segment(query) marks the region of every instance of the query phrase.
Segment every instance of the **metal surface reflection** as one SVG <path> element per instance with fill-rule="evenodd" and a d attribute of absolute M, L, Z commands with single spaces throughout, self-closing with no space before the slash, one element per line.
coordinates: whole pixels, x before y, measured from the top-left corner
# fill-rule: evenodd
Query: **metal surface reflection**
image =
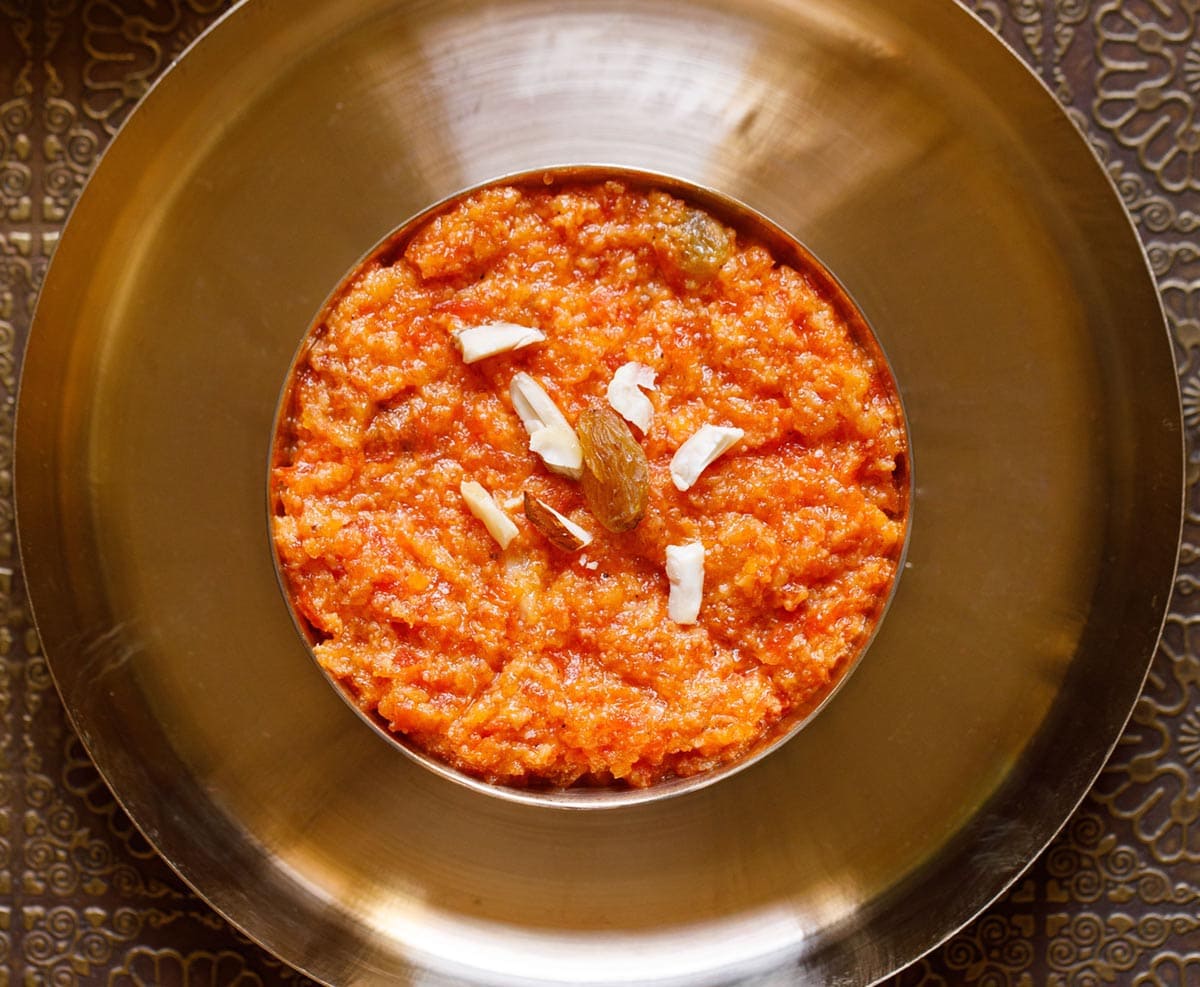
<path fill-rule="evenodd" d="M 1103 172 L 1047 92 L 963 10 L 941 0 L 752 0 L 746 3 L 453 1 L 438 4 L 303 0 L 238 7 L 146 100 L 105 156 L 56 253 L 27 352 L 16 449 L 20 539 L 39 627 L 65 703 L 92 755 L 136 821 L 186 879 L 256 939 L 328 983 L 723 982 L 762 972 L 789 982 L 874 981 L 919 954 L 984 907 L 1040 849 L 1089 786 L 1131 709 L 1147 666 L 1171 584 L 1179 528 L 1182 455 L 1174 369 L 1158 301 L 1136 239 Z M 309 662 L 273 580 L 262 480 L 276 395 L 298 340 L 336 279 L 389 228 L 445 195 L 504 173 L 585 161 L 661 171 L 735 196 L 799 237 L 837 273 L 877 331 L 904 393 L 918 474 L 907 572 L 870 658 L 818 720 L 779 752 L 716 786 L 661 803 L 577 815 L 484 799 L 423 770 L 363 728 Z"/>

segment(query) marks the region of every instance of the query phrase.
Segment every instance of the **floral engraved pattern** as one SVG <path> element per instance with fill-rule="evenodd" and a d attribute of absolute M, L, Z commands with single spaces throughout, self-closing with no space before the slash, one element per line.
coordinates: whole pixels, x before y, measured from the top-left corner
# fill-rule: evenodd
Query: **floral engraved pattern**
<path fill-rule="evenodd" d="M 78 114 L 74 105 L 61 98 L 47 97 L 43 112 L 46 133 L 45 148 L 43 213 L 47 219 L 56 222 L 63 221 L 82 188 L 96 161 L 100 148 L 100 141 L 93 132 L 78 123 Z"/>
<path fill-rule="evenodd" d="M 83 104 L 86 114 L 100 124 L 111 135 L 176 52 L 170 39 L 192 15 L 212 14 L 228 6 L 227 0 L 188 0 L 184 3 L 152 0 L 94 0 L 84 5 L 84 17 L 88 59 L 83 68 L 84 95 Z"/>
<path fill-rule="evenodd" d="M 236 953 L 227 951 L 216 954 L 205 952 L 196 952 L 185 955 L 172 950 L 151 950 L 139 947 L 130 951 L 120 966 L 112 971 L 107 980 L 108 987 L 263 987 L 263 981 L 258 974 L 247 969 L 245 960 Z"/>
<path fill-rule="evenodd" d="M 1199 644 L 1200 618 L 1170 615 L 1158 658 L 1115 755 L 1093 790 L 1092 799 L 1129 824 L 1137 838 L 1152 849 L 1157 859 L 1169 864 L 1200 861 L 1200 776 L 1190 769 L 1186 756 L 1195 748 L 1185 727 L 1187 717 L 1200 704 L 1200 661 L 1193 650 Z"/>
<path fill-rule="evenodd" d="M 1028 51 L 1037 63 L 1043 57 L 1043 47 L 1046 35 L 1046 28 L 1043 12 L 1043 4 L 1037 0 L 1009 0 L 1010 15 L 1021 27 L 1021 36 Z"/>
<path fill-rule="evenodd" d="M 25 222 L 32 216 L 33 146 L 29 133 L 33 111 L 32 48 L 32 21 L 28 4 L 17 4 L 10 1 L 0 7 L 0 12 L 6 12 L 8 31 L 0 35 L 0 55 L 7 53 L 6 61 L 9 66 L 8 91 L 0 88 L 0 223 Z M 0 81 L 5 78 L 0 70 Z"/>
<path fill-rule="evenodd" d="M 1047 901 L 1058 904 L 1107 904 L 1130 907 L 1131 901 L 1138 906 L 1170 906 L 1180 908 L 1192 906 L 1200 899 L 1200 889 L 1173 878 L 1168 868 L 1148 866 L 1135 845 L 1122 845 L 1115 834 L 1110 831 L 1103 816 L 1085 808 L 1069 824 L 1066 834 L 1052 845 L 1041 864 L 1046 874 L 1045 893 Z"/>
<path fill-rule="evenodd" d="M 1200 126 L 1196 114 L 1196 95 L 1200 90 L 1200 47 L 1195 36 L 1196 12 L 1194 4 L 1151 0 L 1132 2 L 1110 2 L 1102 4 L 1095 15 L 1100 65 L 1094 109 L 1096 123 L 1112 132 L 1121 144 L 1136 150 L 1138 162 L 1169 192 L 1200 189 L 1200 166 L 1196 157 L 1200 147 Z"/>
<path fill-rule="evenodd" d="M 63 757 L 62 783 L 64 788 L 82 802 L 90 812 L 104 819 L 109 833 L 121 842 L 126 853 L 135 858 L 145 860 L 155 859 L 155 852 L 115 800 L 76 736 L 72 733 L 67 740 L 66 750 Z"/>
<path fill-rule="evenodd" d="M 977 921 L 967 930 L 954 938 L 944 947 L 940 959 L 953 978 L 950 982 L 977 984 L 987 987 L 1007 987 L 1018 983 L 1017 972 L 1027 969 L 1034 960 L 1032 940 L 1034 921 L 1031 915 L 1008 917 L 993 913 Z"/>
<path fill-rule="evenodd" d="M 32 216 L 32 168 L 30 163 L 32 148 L 28 133 L 32 117 L 32 104 L 29 97 L 18 95 L 0 104 L 0 216 L 11 222 L 25 222 Z"/>
<path fill-rule="evenodd" d="M 17 964 L 12 896 L 19 882 L 17 850 L 21 830 L 15 813 L 19 784 L 20 742 L 16 711 L 22 660 L 22 606 L 12 556 L 11 442 L 18 328 L 27 325 L 37 276 L 32 233 L 20 227 L 32 218 L 35 150 L 30 134 L 34 91 L 31 5 L 27 2 L 0 0 L 0 125 L 0 615 L 0 761 L 0 987 L 16 982 L 11 972 Z"/>
<path fill-rule="evenodd" d="M 1092 793 L 1052 845 L 1008 894 L 957 936 L 890 981 L 892 987 L 1095 987 L 1102 984 L 1181 987 L 1200 984 L 1200 437 L 1200 0 L 961 0 L 1041 76 L 1099 155 L 1143 239 L 1175 342 L 1188 444 L 1188 508 L 1176 597 L 1149 680 L 1121 743 Z M 17 369 L 36 294 L 61 228 L 106 144 L 149 86 L 233 0 L 0 0 L 0 987 L 276 987 L 310 982 L 252 944 L 181 885 L 114 801 L 65 719 L 28 617 L 14 545 L 12 505 L 12 435 Z"/>
<path fill-rule="evenodd" d="M 142 927 L 143 919 L 133 909 L 120 909 L 111 913 L 97 907 L 73 908 L 65 906 L 47 907 L 32 905 L 22 909 L 21 937 L 22 949 L 21 959 L 28 965 L 44 971 L 44 983 L 65 987 L 88 984 L 95 972 L 109 965 L 117 946 L 134 938 Z"/>
<path fill-rule="evenodd" d="M 11 431 L 18 327 L 26 326 L 35 281 L 32 234 L 16 225 L 27 223 L 32 214 L 35 148 L 30 135 L 34 89 L 31 9 L 28 0 L 0 0 L 0 127 L 0 613 L 5 616 L 0 622 L 0 987 L 15 983 L 14 912 L 12 897 L 20 878 L 16 851 L 20 830 L 15 818 L 20 769 L 16 695 L 21 669 L 21 636 L 19 582 L 14 576 L 11 539 Z"/>
<path fill-rule="evenodd" d="M 1200 982 L 1200 956 L 1193 955 L 1187 956 L 1169 952 L 1158 955 L 1150 964 L 1149 969 L 1137 975 L 1132 982 L 1133 987 L 1186 987 L 1191 984 Z"/>
<path fill-rule="evenodd" d="M 1200 918 L 1193 914 L 1150 914 L 1137 917 L 1118 912 L 1105 918 L 1093 913 L 1083 913 L 1061 921 L 1052 921 L 1053 931 L 1047 956 L 1055 973 L 1049 981 L 1054 985 L 1115 983 L 1126 979 L 1143 955 L 1156 956 L 1159 950 L 1171 937 L 1186 937 L 1200 927 Z"/>

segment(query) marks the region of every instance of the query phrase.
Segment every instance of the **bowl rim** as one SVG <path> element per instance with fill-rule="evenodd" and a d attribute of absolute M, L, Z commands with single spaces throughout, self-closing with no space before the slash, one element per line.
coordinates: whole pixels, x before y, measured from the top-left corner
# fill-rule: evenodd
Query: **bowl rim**
<path fill-rule="evenodd" d="M 837 275 L 800 239 L 765 214 L 728 193 L 665 172 L 599 163 L 567 163 L 520 170 L 480 181 L 454 191 L 407 217 L 358 257 L 323 300 L 298 342 L 278 391 L 264 472 L 264 517 L 276 584 L 295 630 L 313 664 L 346 705 L 382 740 L 433 774 L 479 794 L 518 804 L 571 811 L 619 808 L 677 797 L 707 788 L 758 763 L 793 739 L 828 706 L 854 673 L 873 644 L 893 604 L 906 564 L 915 510 L 914 455 L 903 392 L 893 366 L 871 322 Z M 613 179 L 640 190 L 663 190 L 705 210 L 749 240 L 767 246 L 775 263 L 788 265 L 817 281 L 819 292 L 835 306 L 858 346 L 866 351 L 889 381 L 897 403 L 905 442 L 904 466 L 900 471 L 904 530 L 895 556 L 897 569 L 873 616 L 870 631 L 854 652 L 844 659 L 836 681 L 814 706 L 803 707 L 783 717 L 741 757 L 694 775 L 674 776 L 641 788 L 626 784 L 520 787 L 487 781 L 458 769 L 393 732 L 379 712 L 365 711 L 316 658 L 313 629 L 295 607 L 274 541 L 272 473 L 278 460 L 281 429 L 296 373 L 329 314 L 351 282 L 373 260 L 393 254 L 423 226 L 470 196 L 494 187 L 551 188 Z"/>

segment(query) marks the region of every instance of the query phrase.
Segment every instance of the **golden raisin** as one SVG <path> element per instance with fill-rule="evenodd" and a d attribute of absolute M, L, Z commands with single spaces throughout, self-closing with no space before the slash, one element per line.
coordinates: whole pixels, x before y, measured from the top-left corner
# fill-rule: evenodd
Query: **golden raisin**
<path fill-rule="evenodd" d="M 733 253 L 733 234 L 717 220 L 702 210 L 692 210 L 684 221 L 670 228 L 667 234 L 668 251 L 672 261 L 685 276 L 701 281 L 712 278 Z"/>
<path fill-rule="evenodd" d="M 581 483 L 583 494 L 592 513 L 602 525 L 611 531 L 619 533 L 632 530 L 644 516 L 648 501 L 649 479 L 647 458 L 641 446 L 634 438 L 624 420 L 611 409 L 603 406 L 594 406 L 585 410 L 579 417 L 576 428 L 582 446 L 584 467 Z"/>

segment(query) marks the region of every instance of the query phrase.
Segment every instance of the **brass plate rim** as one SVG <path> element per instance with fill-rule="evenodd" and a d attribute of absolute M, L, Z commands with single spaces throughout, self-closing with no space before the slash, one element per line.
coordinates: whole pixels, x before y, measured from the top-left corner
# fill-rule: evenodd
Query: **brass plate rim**
<path fill-rule="evenodd" d="M 219 905 L 210 900 L 203 890 L 182 871 L 177 867 L 175 862 L 171 858 L 164 856 L 164 858 L 176 873 L 178 873 L 183 880 L 191 886 L 215 908 L 229 919 L 234 924 L 242 927 L 241 923 L 232 915 L 227 912 Z M 67 697 L 63 691 L 59 676 L 51 667 L 55 685 L 63 699 L 72 723 L 78 731 L 86 737 L 82 728 L 84 725 L 77 721 L 74 710 L 72 709 Z M 1179 457 L 1179 476 L 1180 482 L 1178 486 L 1179 492 L 1180 509 L 1178 512 L 1177 528 L 1182 529 L 1183 515 L 1182 506 L 1184 486 L 1183 481 L 1183 465 L 1184 461 L 1182 439 L 1179 444 L 1181 454 Z M 997 890 L 990 900 L 995 900 L 1005 889 L 1018 879 L 1020 875 L 1036 855 L 1032 855 L 1026 860 L 1024 865 L 1014 873 L 1009 876 L 1005 885 Z M 18 514 L 17 518 L 19 545 L 21 549 L 21 556 L 23 564 L 30 561 L 26 556 L 24 546 L 26 541 L 21 535 L 22 523 L 22 514 L 27 513 L 22 511 L 18 502 Z M 244 1 L 228 12 L 211 28 L 195 42 L 197 44 L 212 33 L 214 29 L 229 19 L 231 15 L 241 9 L 245 5 Z M 35 400 L 26 396 L 24 384 L 25 378 L 22 376 L 22 385 L 18 395 L 18 421 L 21 415 L 20 408 L 23 408 L 29 402 Z M 1070 813 L 1066 813 L 1058 822 L 1053 831 L 1046 835 L 1041 845 L 1044 849 L 1045 844 L 1051 841 L 1054 836 L 1068 820 Z M 1168 335 L 1161 300 L 1155 291 L 1154 295 L 1158 306 L 1159 322 L 1164 335 Z M 923 952 L 936 947 L 939 942 L 943 941 L 955 932 L 955 928 L 951 928 L 947 931 L 943 930 L 941 937 L 925 946 Z M 140 830 L 146 835 L 151 844 L 157 846 L 157 840 L 143 827 L 141 819 L 134 817 L 131 812 L 131 817 Z M 1139 253 L 1142 259 L 1142 262 L 1148 273 L 1149 268 L 1144 246 L 1133 235 L 1133 239 L 1137 244 Z M 1095 777 L 1095 772 L 1087 784 L 1082 786 L 1078 796 L 1074 803 L 1075 806 L 1086 797 L 1087 791 Z M 1141 680 L 1144 682 L 1149 670 L 1149 663 L 1153 653 L 1151 651 L 1146 657 L 1146 661 L 1141 673 Z M 1109 744 L 1103 760 L 1106 760 L 1119 738 L 1119 730 L 1113 736 L 1112 740 Z M 1106 181 L 1108 182 L 1110 193 L 1115 195 L 1110 176 L 1104 173 L 1103 169 L 1097 167 L 1097 171 L 1104 175 Z M 1172 569 L 1172 583 L 1178 564 L 1178 544 L 1176 544 L 1175 555 L 1175 559 Z M 270 948 L 268 944 L 256 936 L 253 932 L 244 929 L 250 937 L 261 944 Z M 1162 628 L 1166 618 L 1165 612 L 1161 616 L 1158 623 L 1158 633 L 1161 633 Z M 1178 405 L 1178 381 L 1173 375 L 1172 380 L 1175 386 L 1176 405 Z M 106 783 L 109 783 L 109 775 L 105 768 L 99 765 L 102 775 L 105 777 Z M 1126 212 L 1125 217 L 1126 223 L 1132 236 L 1133 227 Z M 1129 717 L 1132 713 L 1132 702 L 1130 708 L 1126 711 L 1123 722 L 1127 722 Z M 114 788 L 114 791 L 117 795 L 119 801 L 125 806 L 125 802 L 121 795 L 120 791 Z M 47 283 L 49 283 L 53 275 L 54 268 L 52 263 L 51 268 L 47 275 Z M 956 928 L 958 928 L 970 921 L 972 916 L 967 916 Z M 1008 46 L 1004 45 L 1008 50 L 1009 55 L 1015 60 L 1018 59 Z M 39 314 L 43 307 L 43 298 L 39 298 L 38 305 Z M 40 630 L 41 626 L 36 611 L 34 615 L 35 622 Z M 964 10 L 960 11 L 978 21 L 969 11 Z M 883 973 L 873 983 L 883 979 L 889 974 Z M 1046 88 L 1043 82 L 1038 78 L 1038 82 L 1045 91 Z M 1093 149 L 1089 148 L 1089 152 L 1095 160 L 1095 154 Z M 85 745 L 91 755 L 91 749 L 85 738 Z M 908 959 L 916 959 L 919 954 L 913 954 Z M 986 30 L 985 26 L 979 24 L 980 30 Z M 42 612 L 43 619 L 45 616 L 46 610 L 43 607 Z M 20 497 L 19 493 L 16 496 L 19 503 Z M 1028 71 L 1022 64 L 1022 70 Z M 1162 606 L 1165 611 L 1165 599 Z M 35 316 L 35 326 L 38 320 Z M 30 456 L 26 456 L 25 459 L 28 460 Z M 157 81 L 154 88 L 158 87 Z M 21 473 L 17 471 L 18 477 Z M 17 486 L 18 492 L 21 488 Z M 289 962 L 294 962 L 294 960 L 289 960 Z M 21 435 L 18 431 L 18 437 Z M 988 904 L 985 902 L 984 907 Z"/>

